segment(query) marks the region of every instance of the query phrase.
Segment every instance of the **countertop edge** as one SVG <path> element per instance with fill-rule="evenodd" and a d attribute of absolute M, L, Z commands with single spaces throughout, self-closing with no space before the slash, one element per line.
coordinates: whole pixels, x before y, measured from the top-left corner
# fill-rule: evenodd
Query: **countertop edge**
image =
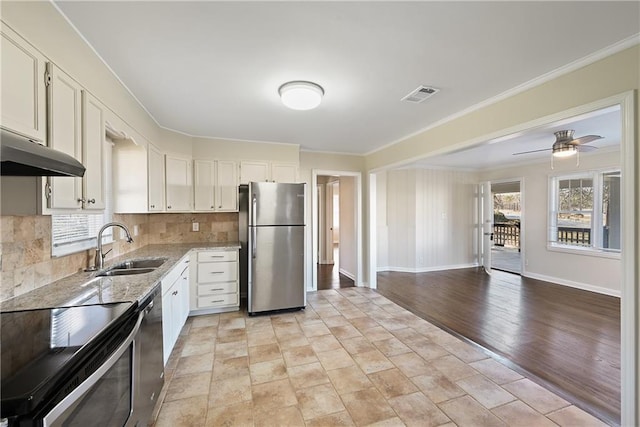
<path fill-rule="evenodd" d="M 195 251 L 216 250 L 237 250 L 241 248 L 240 242 L 212 243 L 199 242 L 187 244 L 150 244 L 138 249 L 110 259 L 105 268 L 132 259 L 167 258 L 164 264 L 148 274 L 105 277 L 97 277 L 98 272 L 87 273 L 81 271 L 0 303 L 0 312 L 38 309 L 79 305 L 119 303 L 123 302 L 140 303 L 155 291 L 162 281 L 180 261 Z"/>

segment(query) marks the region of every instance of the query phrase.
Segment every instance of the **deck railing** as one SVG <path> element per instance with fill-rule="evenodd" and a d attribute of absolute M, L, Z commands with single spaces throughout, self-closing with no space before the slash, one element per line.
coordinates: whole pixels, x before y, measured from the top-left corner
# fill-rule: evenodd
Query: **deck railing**
<path fill-rule="evenodd" d="M 499 246 L 507 246 L 514 247 L 520 249 L 520 228 L 519 224 L 507 223 L 494 223 L 494 229 L 493 227 L 494 237 L 494 245 Z"/>
<path fill-rule="evenodd" d="M 557 229 L 557 243 L 563 243 L 572 244 L 582 246 L 591 246 L 591 228 L 559 227 Z"/>

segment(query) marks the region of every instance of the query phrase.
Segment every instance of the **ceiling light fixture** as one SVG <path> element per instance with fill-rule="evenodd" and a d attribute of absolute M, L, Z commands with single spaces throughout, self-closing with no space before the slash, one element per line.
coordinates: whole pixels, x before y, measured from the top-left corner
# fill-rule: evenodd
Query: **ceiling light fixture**
<path fill-rule="evenodd" d="M 559 158 L 569 157 L 574 155 L 578 153 L 578 150 L 576 145 L 561 142 L 557 142 L 553 144 L 552 151 L 552 156 Z"/>
<path fill-rule="evenodd" d="M 283 104 L 289 108 L 296 110 L 309 110 L 317 107 L 320 104 L 325 91 L 322 87 L 315 83 L 307 81 L 290 81 L 280 86 L 278 90 Z"/>

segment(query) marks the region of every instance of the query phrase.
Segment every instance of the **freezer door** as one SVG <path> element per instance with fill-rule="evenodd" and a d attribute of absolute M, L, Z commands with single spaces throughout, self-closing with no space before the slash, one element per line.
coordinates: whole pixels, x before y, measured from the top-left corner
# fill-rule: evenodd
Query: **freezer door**
<path fill-rule="evenodd" d="M 277 225 L 305 225 L 304 213 L 305 205 L 305 184 L 287 184 L 263 182 L 250 182 L 249 187 L 249 224 L 257 226 L 266 225 L 266 226 Z"/>
<path fill-rule="evenodd" d="M 294 308 L 305 307 L 304 265 L 304 226 L 280 226 L 276 227 L 249 227 L 249 257 L 248 312 L 252 314 L 258 312 Z"/>

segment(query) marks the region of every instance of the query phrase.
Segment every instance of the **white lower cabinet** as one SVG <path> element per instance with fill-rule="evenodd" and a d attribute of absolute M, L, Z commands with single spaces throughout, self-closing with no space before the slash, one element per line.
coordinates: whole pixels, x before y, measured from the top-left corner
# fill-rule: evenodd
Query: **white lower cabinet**
<path fill-rule="evenodd" d="M 163 333 L 163 359 L 165 366 L 181 331 L 189 314 L 189 280 L 190 274 L 189 267 L 190 257 L 185 257 L 168 273 L 162 281 L 162 311 Z"/>
<path fill-rule="evenodd" d="M 239 310 L 239 258 L 238 249 L 217 249 L 197 251 L 192 254 L 192 273 L 190 298 L 191 314 L 204 314 Z"/>

